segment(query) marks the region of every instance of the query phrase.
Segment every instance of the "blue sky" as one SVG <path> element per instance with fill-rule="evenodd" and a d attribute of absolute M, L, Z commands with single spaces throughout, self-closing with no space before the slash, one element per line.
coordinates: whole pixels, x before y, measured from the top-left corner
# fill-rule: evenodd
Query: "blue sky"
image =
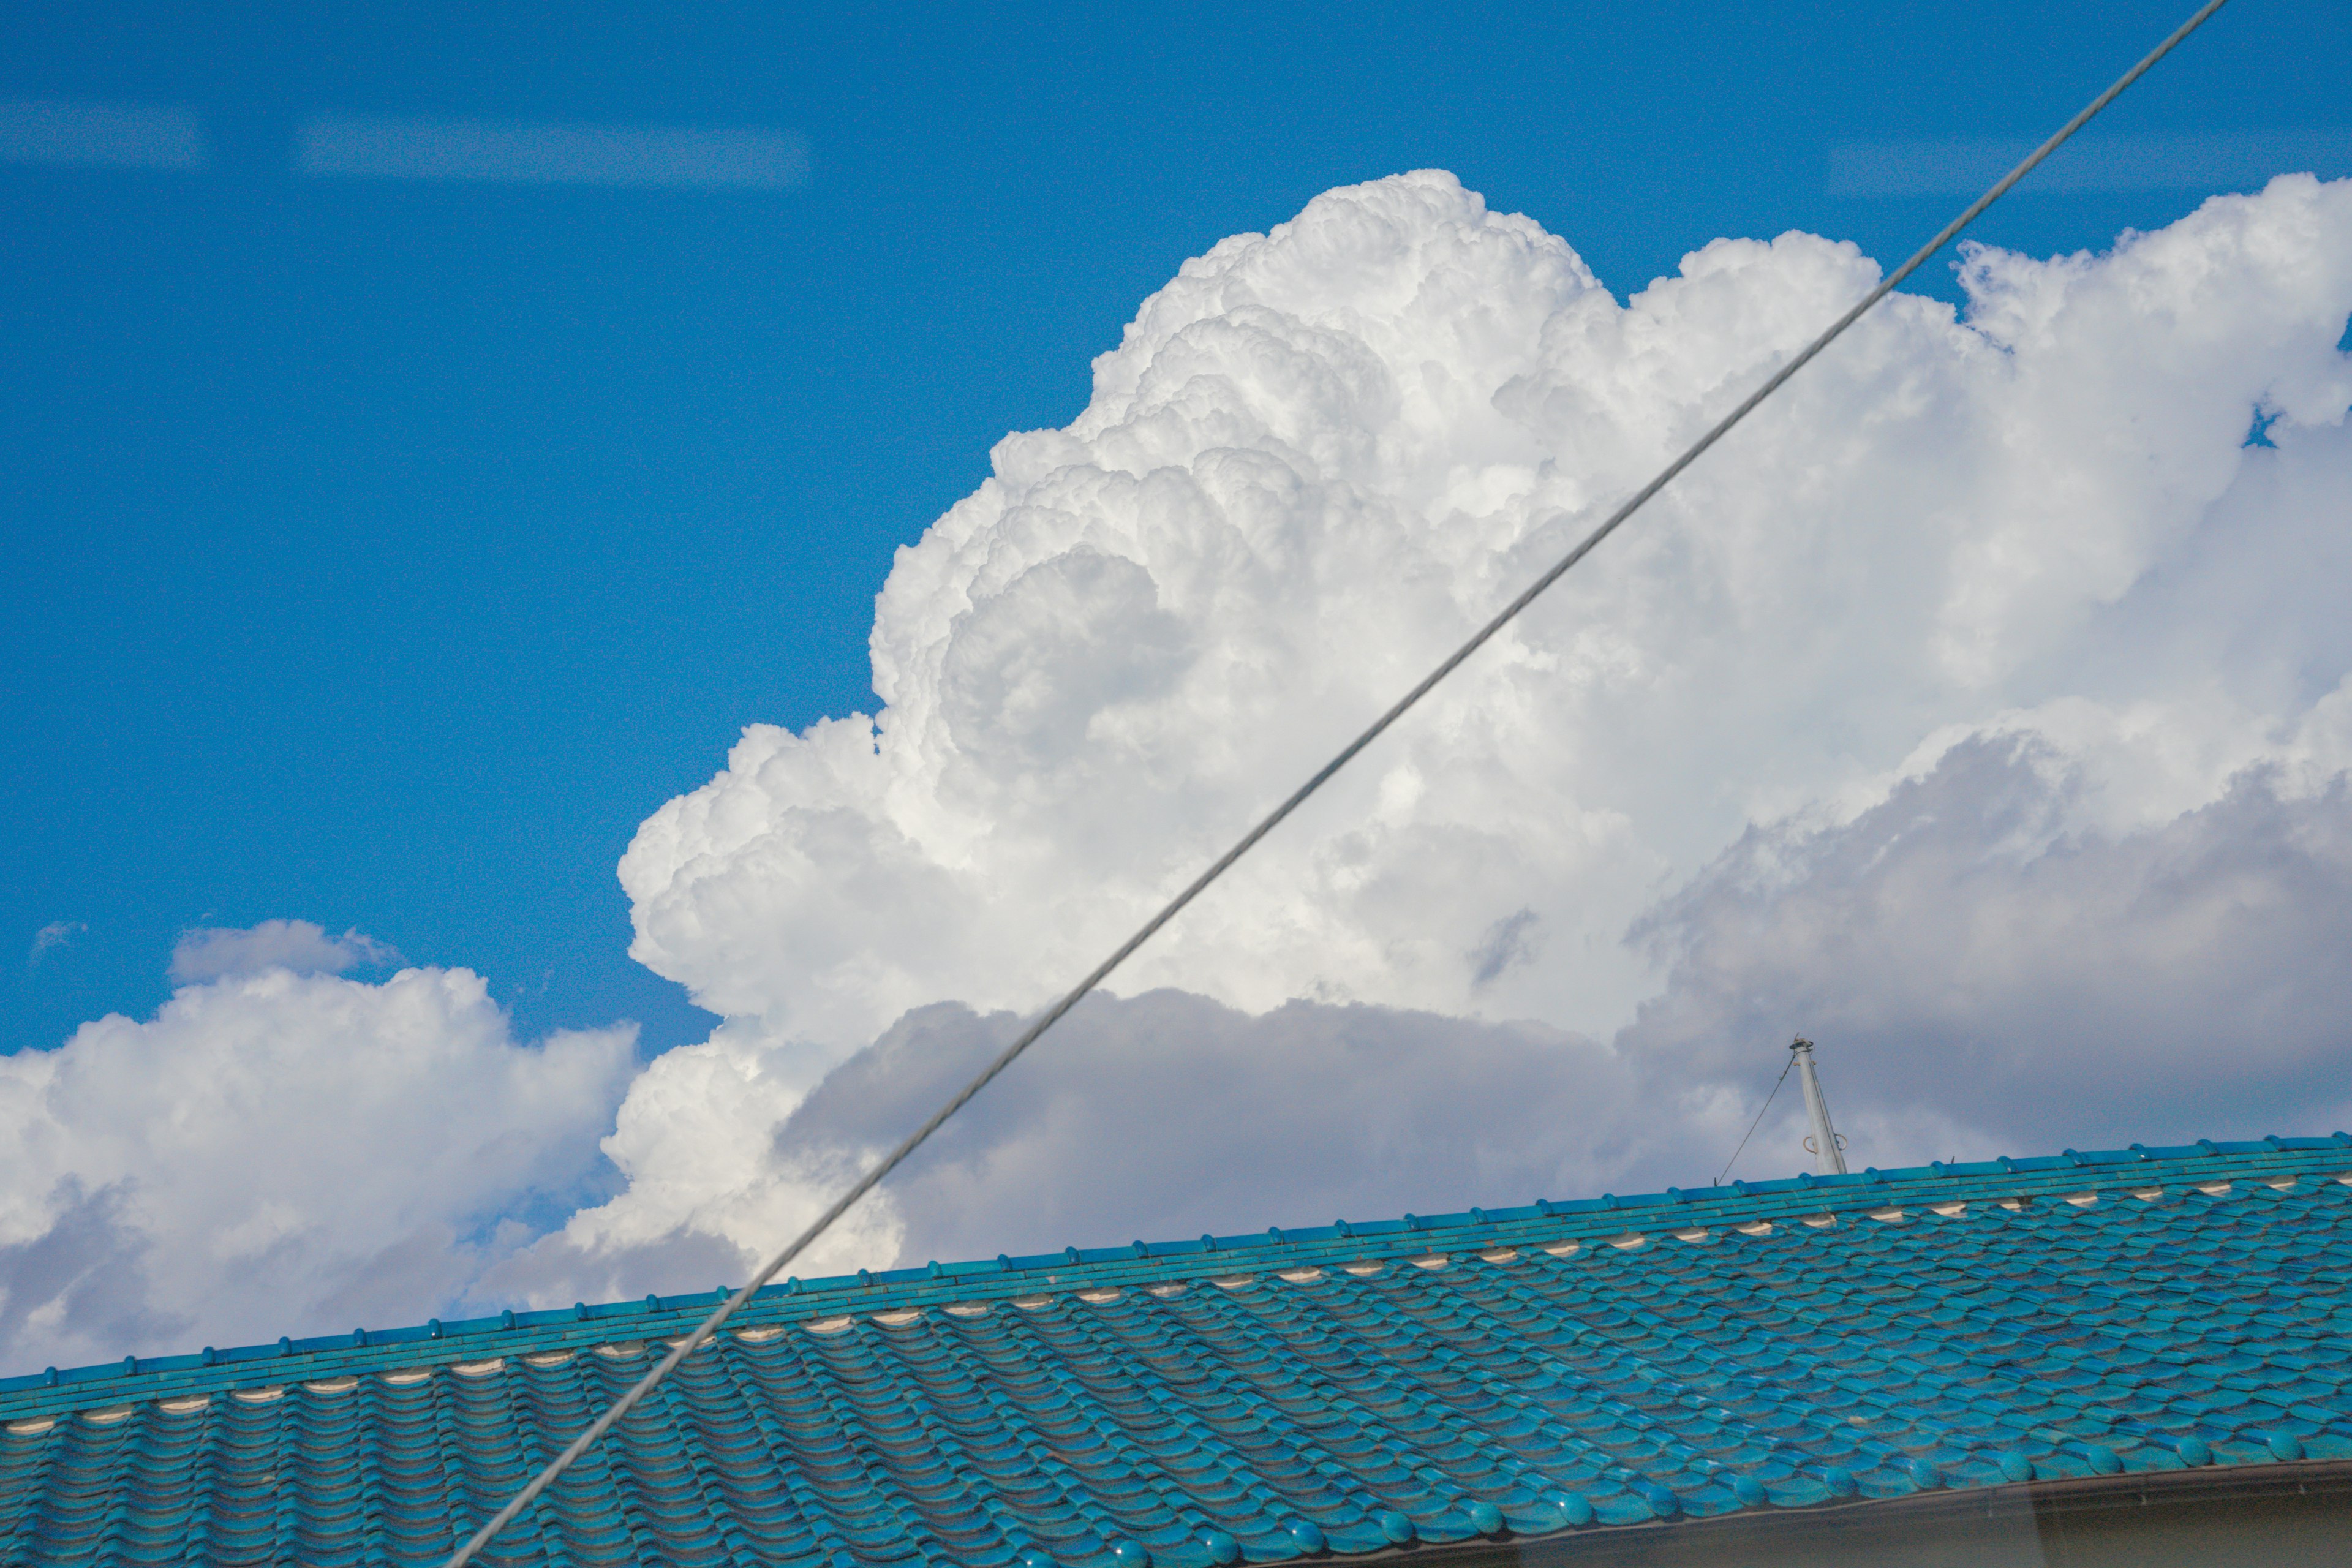
<path fill-rule="evenodd" d="M 0 921 L 20 957 L 0 966 L 0 1047 L 47 1047 L 101 1012 L 152 1010 L 180 931 L 289 916 L 370 932 L 408 959 L 478 968 L 525 1033 L 635 1016 L 653 1051 L 702 1035 L 709 1019 L 625 956 L 626 909 L 612 868 L 640 818 L 708 776 L 740 725 L 870 710 L 865 637 L 891 555 L 975 483 L 1005 431 L 1065 423 L 1085 402 L 1087 365 L 1183 257 L 1285 218 L 1325 187 L 1432 165 L 1568 238 L 1621 298 L 1712 237 L 1808 228 L 1893 259 L 1957 205 L 1952 195 L 1831 195 L 1831 150 L 1855 142 L 2039 135 L 2177 20 L 2173 4 L 2082 7 L 1404 6 L 835 9 L 565 7 L 560 19 L 464 8 L 72 7 L 18 18 L 0 53 L 0 97 L 163 105 L 200 115 L 213 153 L 204 170 L 2 166 L 0 503 L 8 523 L 12 607 L 0 643 L 8 837 Z M 779 130 L 805 139 L 810 178 L 784 190 L 654 190 L 297 177 L 296 127 L 320 112 Z M 2352 16 L 2332 5 L 2243 3 L 2116 108 L 2116 134 L 2269 132 L 2345 124 Z M 2171 221 L 2207 190 L 2021 194 L 1979 227 L 1986 239 L 2042 254 Z"/>
<path fill-rule="evenodd" d="M 933 13 L 91 10 L 36 17 L 0 44 L 0 496 L 11 592 L 0 647 L 5 807 L 0 949 L 0 1359 L 35 1366 L 532 1302 L 626 1298 L 737 1277 L 935 1096 L 1674 450 L 2181 18 L 2168 4 L 2087 8 L 1364 7 Z M 1721 1167 L 1804 1032 L 1860 1164 L 2342 1126 L 2352 984 L 2352 17 L 2336 5 L 2238 1 L 1976 230 L 1990 249 L 1931 264 L 1262 847 L 824 1244 L 826 1268 L 1699 1183 Z M 1783 1095 L 1734 1173 L 1801 1169 L 1802 1129 Z"/>

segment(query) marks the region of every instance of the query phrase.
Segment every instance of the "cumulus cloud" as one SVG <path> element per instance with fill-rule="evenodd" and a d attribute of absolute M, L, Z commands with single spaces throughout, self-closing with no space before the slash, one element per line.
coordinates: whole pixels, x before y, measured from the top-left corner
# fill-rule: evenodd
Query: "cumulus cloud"
<path fill-rule="evenodd" d="M 338 973 L 355 966 L 381 966 L 397 963 L 400 955 L 391 947 L 352 930 L 334 938 L 313 921 L 272 918 L 249 928 L 198 928 L 184 932 L 173 949 L 169 973 L 174 984 L 187 984 L 281 969 L 299 974 Z"/>
<path fill-rule="evenodd" d="M 797 1042 L 811 1075 L 914 1006 L 946 998 L 1022 1010 L 1085 967 L 1586 526 L 1871 283 L 1879 269 L 1853 247 L 1802 235 L 1717 242 L 1621 304 L 1562 241 L 1430 173 L 1329 193 L 1272 234 L 1236 236 L 1183 268 L 1096 365 L 1093 401 L 1070 427 L 1007 437 L 987 481 L 900 555 L 879 600 L 871 647 L 879 713 L 744 734 L 721 774 L 645 822 L 622 865 L 642 962 L 689 986 L 746 1050 Z M 2218 618 L 2192 593 L 2119 616 L 2136 586 L 2185 565 L 2204 521 L 2259 486 L 2302 509 L 2223 547 L 2294 549 L 2337 518 L 2352 369 L 2335 345 L 2352 304 L 2352 186 L 2292 177 L 2093 255 L 2040 260 L 1978 248 L 1961 269 L 1969 310 L 1896 295 L 1144 953 L 1125 984 L 1186 987 L 1254 1011 L 1305 995 L 1611 1031 L 1663 977 L 1628 925 L 1748 826 L 1823 801 L 1856 811 L 1919 765 L 1923 740 L 2074 705 L 2072 723 L 2110 717 L 2179 780 L 2150 809 L 2184 810 L 2277 742 L 2280 660 L 2323 673 L 2341 636 L 2313 623 L 2269 628 L 2271 646 L 2184 677 L 2168 648 L 2212 636 Z M 2274 452 L 2242 446 L 2254 409 L 2276 412 Z M 2125 628 L 2137 646 L 2093 659 Z"/>
<path fill-rule="evenodd" d="M 1856 1159 L 1873 1163 L 2266 1130 L 2340 1119 L 2352 724 L 2352 530 L 2351 185 L 2289 176 L 2092 256 L 1964 255 L 1965 309 L 1895 296 L 1285 828 L 961 1119 L 803 1266 L 807 1271 L 1708 1180 L 1769 1089 L 1793 1031 L 1818 1037 Z M 666 1054 L 629 1082 L 615 1036 L 518 1047 L 475 988 L 419 1024 L 462 1040 L 440 1164 L 350 1230 L 371 1245 L 287 1268 L 311 1302 L 474 1289 L 558 1301 L 735 1282 L 1040 1005 L 1878 275 L 1854 247 L 1801 234 L 1713 243 L 1627 300 L 1606 291 L 1564 241 L 1429 172 L 1328 193 L 1286 225 L 1219 244 L 1144 304 L 1072 426 L 1006 437 L 987 480 L 896 561 L 870 640 L 879 712 L 745 732 L 719 775 L 648 818 L 621 864 L 639 958 L 725 1017 L 709 1042 Z M 241 1283 L 154 1217 L 162 1170 L 77 1149 L 8 1186 L 40 1197 L 0 1243 L 26 1336 L 120 1303 L 121 1335 Z M 148 1026 L 108 1019 L 82 1034 L 215 1065 L 271 1061 L 268 996 L 341 998 L 370 1018 L 401 990 L 329 978 L 355 940 L 227 933 L 221 966 Z M 1801 1163 L 1785 1095 L 1746 1170 Z M 593 1180 L 589 1140 L 604 1130 L 610 1188 L 532 1210 L 533 1195 Z M 121 1121 L 194 1137 L 152 1108 Z"/>
<path fill-rule="evenodd" d="M 1365 1217 L 1711 1182 L 1760 1107 L 1768 1116 L 1734 1173 L 1779 1175 L 1814 1166 L 1795 1094 L 1762 1107 L 1796 1032 L 1816 1037 L 1855 1167 L 2351 1126 L 2352 784 L 2340 773 L 2309 793 L 2276 766 L 2242 773 L 2219 799 L 2145 830 L 2073 830 L 2093 771 L 2038 735 L 1971 737 L 1848 822 L 1798 818 L 1754 826 L 1631 933 L 1669 969 L 1666 984 L 1607 1045 L 1545 1026 L 1299 1001 L 1255 1016 L 1179 991 L 1091 999 L 968 1108 L 802 1266 L 804 1273 Z M 730 1279 L 753 1267 L 1010 1040 L 1021 1020 L 943 1003 L 910 1013 L 795 1103 L 782 1096 L 736 1114 L 740 1051 L 695 1047 L 697 1090 L 658 1105 L 633 1095 L 614 1149 L 632 1184 L 541 1244 L 505 1281 L 551 1303 L 588 1279 L 620 1296 L 648 1289 L 691 1247 L 698 1269 Z"/>
<path fill-rule="evenodd" d="M 1839 1110 L 1871 1133 L 1868 1157 L 1887 1164 L 1941 1157 L 2329 1131 L 2352 1123 L 2352 786 L 2340 773 L 2316 794 L 2297 795 L 2274 769 L 2242 773 L 2221 797 L 2154 827 L 2120 835 L 2067 830 L 2087 773 L 2039 738 L 1972 739 L 1851 823 L 1820 829 L 1788 824 L 1755 829 L 1643 923 L 1637 934 L 1673 957 L 1669 984 L 1617 1041 L 1629 1055 L 1670 1062 L 1693 1080 L 1752 1078 L 1756 1043 L 1799 1029 L 1834 1043 Z"/>
<path fill-rule="evenodd" d="M 1258 1221 L 1323 1205 L 1424 1206 L 1712 1176 L 1799 1028 L 1829 1040 L 1858 1154 L 1885 1162 L 2297 1122 L 2345 1058 L 2329 935 L 2352 918 L 2335 836 L 2352 747 L 2352 637 L 2332 607 L 2352 582 L 2352 363 L 2335 348 L 2352 304 L 2352 186 L 2290 178 L 2093 257 L 1966 253 L 1964 313 L 1900 296 L 1464 677 L 1150 952 L 1130 983 L 1188 988 L 1093 1004 L 829 1246 L 813 1268 Z M 655 1259 L 681 1238 L 731 1241 L 748 1266 L 903 1129 L 1036 1005 L 1486 612 L 1876 276 L 1853 249 L 1803 236 L 1718 243 L 1621 305 L 1560 242 L 1432 174 L 1331 193 L 1273 234 L 1227 240 L 1146 304 L 1074 426 L 1000 444 L 993 477 L 898 560 L 872 637 L 879 715 L 746 734 L 723 774 L 647 821 L 622 866 L 644 959 L 730 1017 L 709 1044 L 656 1061 L 634 1088 L 609 1148 L 631 1184 L 542 1247 L 539 1259 Z M 2222 1067 L 2191 1043 L 2232 1025 L 2266 1041 Z M 1798 1164 L 1792 1102 L 1760 1134 L 1772 1169 Z M 2258 411 L 2275 445 L 2243 444 Z"/>
<path fill-rule="evenodd" d="M 464 970 L 404 970 L 376 985 L 279 966 L 180 988 L 150 1021 L 112 1016 L 85 1025 L 60 1048 L 0 1057 L 0 1360 L 13 1368 L 65 1363 L 416 1320 L 467 1293 L 474 1275 L 597 1192 L 598 1141 L 635 1065 L 633 1030 L 556 1034 L 537 1046 L 516 1043 L 480 978 Z"/>
<path fill-rule="evenodd" d="M 802 1274 L 1060 1247 L 1428 1212 L 1588 1193 L 1622 1179 L 1680 1180 L 1737 1137 L 1739 1098 L 1702 1086 L 1653 1086 L 1644 1063 L 1545 1025 L 1493 1023 L 1381 1007 L 1294 1002 L 1255 1016 L 1195 994 L 1161 990 L 1129 999 L 1095 995 L 1074 1011 L 1038 1054 L 1001 1079 L 798 1267 Z M 739 1279 L 1008 1042 L 1023 1020 L 944 1003 L 908 1014 L 782 1116 L 729 1114 L 726 1095 L 691 1095 L 657 1110 L 690 1117 L 686 1135 L 625 1121 L 613 1150 L 632 1184 L 611 1203 L 582 1213 L 498 1277 L 541 1300 L 570 1301 L 585 1287 L 625 1297 L 677 1280 L 686 1264 Z M 730 1063 L 708 1047 L 695 1048 L 698 1086 Z"/>

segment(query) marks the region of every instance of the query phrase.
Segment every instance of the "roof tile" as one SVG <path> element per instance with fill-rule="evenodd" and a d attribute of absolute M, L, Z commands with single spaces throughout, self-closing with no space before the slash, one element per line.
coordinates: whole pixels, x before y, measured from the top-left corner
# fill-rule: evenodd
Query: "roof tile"
<path fill-rule="evenodd" d="M 2340 1134 L 1868 1172 L 874 1272 L 763 1291 L 710 1351 L 692 1357 L 494 1548 L 490 1559 L 868 1567 L 919 1560 L 992 1568 L 1186 1568 L 1586 1530 L 2067 1477 L 2352 1458 L 2351 1141 Z M 0 1561 L 259 1559 L 434 1563 L 720 1299 L 706 1292 L 161 1358 L 0 1381 Z"/>

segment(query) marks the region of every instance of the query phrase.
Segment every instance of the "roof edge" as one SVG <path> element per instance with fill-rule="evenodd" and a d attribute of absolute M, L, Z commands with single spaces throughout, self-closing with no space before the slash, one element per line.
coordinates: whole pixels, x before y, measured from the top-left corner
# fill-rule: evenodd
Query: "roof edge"
<path fill-rule="evenodd" d="M 1129 1246 L 858 1273 L 767 1286 L 732 1319 L 736 1330 L 964 1302 L 1539 1246 L 1641 1245 L 1657 1235 L 1703 1240 L 1715 1227 L 1821 1215 L 1816 1223 L 1943 1202 L 2000 1202 L 2260 1177 L 2335 1176 L 2352 1185 L 2352 1133 L 2286 1138 L 2011 1158 L 1712 1186 L 1393 1219 Z M 665 1297 L 374 1330 L 115 1363 L 0 1379 L 0 1420 L 17 1420 L 98 1406 L 312 1381 L 360 1372 L 424 1369 L 501 1357 L 684 1336 L 726 1298 L 720 1289 Z"/>
<path fill-rule="evenodd" d="M 1936 1529 L 2008 1513 L 2021 1519 L 2122 1511 L 2138 1514 L 2151 1508 L 2295 1497 L 2352 1494 L 2352 1459 L 2305 1459 L 2165 1471 L 2140 1471 L 1926 1491 L 1895 1498 L 1839 1500 L 1801 1509 L 1749 1509 L 1704 1519 L 1674 1518 L 1622 1526 L 1589 1526 L 1538 1537 L 1473 1541 L 1361 1556 L 1351 1561 L 1367 1564 L 1408 1558 L 1454 1568 L 1544 1568 L 1600 1558 L 1617 1562 L 1635 1538 L 1670 1536 L 1683 1551 L 1711 1545 L 1727 1553 L 1761 1546 L 1853 1541 L 1857 1533 Z"/>

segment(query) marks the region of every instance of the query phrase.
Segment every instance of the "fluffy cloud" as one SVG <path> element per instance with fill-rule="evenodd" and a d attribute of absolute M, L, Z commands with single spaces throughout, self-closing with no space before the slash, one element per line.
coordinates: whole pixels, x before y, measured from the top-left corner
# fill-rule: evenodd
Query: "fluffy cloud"
<path fill-rule="evenodd" d="M 379 966 L 398 962 L 398 953 L 389 946 L 353 930 L 339 938 L 329 936 L 321 927 L 309 921 L 272 919 L 250 928 L 198 928 L 184 932 L 173 948 L 169 975 L 175 984 L 187 984 L 281 969 L 296 973 L 338 973 L 355 966 Z"/>
<path fill-rule="evenodd" d="M 1815 830 L 1787 824 L 1754 830 L 1643 924 L 1638 934 L 1674 960 L 1669 984 L 1617 1041 L 1629 1056 L 1670 1063 L 1693 1082 L 1753 1076 L 1757 1044 L 1798 1028 L 1834 1043 L 1839 1110 L 1874 1133 L 1866 1158 L 1891 1164 L 1938 1157 L 2319 1131 L 2352 1124 L 2352 787 L 2341 773 L 2314 795 L 2294 792 L 2277 769 L 2242 774 L 2221 798 L 2154 827 L 2120 835 L 2069 832 L 2088 773 L 2037 737 L 1969 741 L 1852 823 Z"/>
<path fill-rule="evenodd" d="M 1895 297 L 1280 833 L 962 1117 L 803 1271 L 1708 1180 L 1759 1105 L 1795 1030 L 1818 1037 L 1855 1156 L 1876 1163 L 2342 1121 L 2344 947 L 2351 930 L 2352 361 L 2336 347 L 2352 306 L 2352 185 L 2287 177 L 2095 256 L 1966 255 L 1967 309 Z M 373 955 L 299 921 L 191 937 L 184 989 L 152 1024 L 109 1019 L 0 1073 L 5 1344 L 149 1348 L 195 1318 L 215 1342 L 503 1294 L 557 1302 L 736 1282 L 1017 1025 L 1878 274 L 1853 247 L 1802 235 L 1718 242 L 1622 303 L 1553 236 L 1425 173 L 1329 193 L 1276 231 L 1224 241 L 1146 302 L 1069 428 L 1009 436 L 986 482 L 900 555 L 877 605 L 874 715 L 746 731 L 720 775 L 649 818 L 621 863 L 640 958 L 727 1018 L 711 1038 L 628 1073 L 625 1034 L 516 1045 L 472 975 L 409 971 L 374 987 L 330 976 Z M 1784 1094 L 1745 1170 L 1799 1163 Z"/>
<path fill-rule="evenodd" d="M 1643 1105 L 1633 1065 L 1591 1041 L 1534 1024 L 1500 1025 L 1378 1007 L 1296 1003 L 1254 1016 L 1193 994 L 1164 990 L 1129 999 L 1096 995 L 1075 1010 L 1037 1054 L 976 1100 L 884 1191 L 859 1206 L 797 1268 L 805 1275 L 910 1261 L 1303 1224 L 1593 1191 L 1628 1172 L 1684 1172 L 1736 1136 L 1736 1096 L 1670 1092 L 1667 1108 Z M 635 1094 L 614 1148 L 633 1184 L 610 1205 L 583 1214 L 500 1277 L 544 1300 L 571 1300 L 584 1279 L 614 1296 L 634 1295 L 677 1276 L 680 1246 L 730 1243 L 719 1266 L 737 1279 L 814 1217 L 821 1205 L 1004 1046 L 1023 1020 L 943 1003 L 908 1014 L 797 1103 L 738 1115 L 714 1079 L 731 1060 L 709 1046 L 689 1056 L 697 1093 L 643 1108 L 687 1122 L 635 1125 Z"/>
<path fill-rule="evenodd" d="M 802 1273 L 1155 1238 L 1710 1182 L 1729 1158 L 1800 1030 L 1819 1038 L 1837 1116 L 1856 1167 L 2351 1125 L 2352 784 L 2342 774 L 2305 794 L 2278 767 L 2242 773 L 2218 800 L 2137 832 L 2073 831 L 2093 771 L 2038 736 L 1972 737 L 1848 822 L 1760 825 L 1637 924 L 1633 936 L 1669 968 L 1666 985 L 1608 1046 L 1546 1026 L 1300 1001 L 1254 1016 L 1182 992 L 1093 997 L 976 1100 L 801 1266 Z M 503 1281 L 553 1304 L 587 1279 L 614 1297 L 657 1288 L 692 1256 L 697 1278 L 740 1279 L 1003 1047 L 1022 1020 L 943 1003 L 908 1015 L 797 1101 L 779 1095 L 738 1112 L 751 1058 L 717 1045 L 694 1047 L 688 1093 L 638 1098 L 665 1080 L 667 1058 L 633 1092 L 615 1149 L 633 1184 L 540 1247 Z M 1781 1095 L 1738 1169 L 1760 1176 L 1807 1167 L 1799 1097 Z"/>
<path fill-rule="evenodd" d="M 1079 972 L 1570 540 L 1876 278 L 1854 248 L 1802 235 L 1716 243 L 1621 305 L 1561 241 L 1430 173 L 1328 193 L 1275 232 L 1225 240 L 1146 303 L 1071 427 L 1008 437 L 988 480 L 898 558 L 871 636 L 878 715 L 745 732 L 722 774 L 645 823 L 622 865 L 642 961 L 688 985 L 746 1051 L 795 1043 L 802 1081 L 911 1006 L 944 999 L 1021 1010 Z M 2269 547 L 2267 571 L 2337 518 L 2352 371 L 2334 347 L 2352 301 L 2352 186 L 2290 177 L 2091 258 L 1969 253 L 1965 318 L 1925 298 L 1895 296 L 1147 952 L 1123 983 L 1185 987 L 1252 1010 L 1303 996 L 1612 1030 L 1662 976 L 1624 931 L 1648 905 L 1752 823 L 1824 803 L 1850 815 L 1975 728 L 2064 722 L 2127 731 L 2119 776 L 2169 768 L 2179 788 L 2115 806 L 2179 812 L 2275 747 L 2315 695 L 2277 690 L 2278 671 L 2326 672 L 2343 636 L 2307 620 L 2189 672 L 2171 650 L 2221 637 L 2216 607 L 2191 593 L 2117 609 L 2201 549 Z M 2200 539 L 2200 525 L 2266 486 L 2269 538 Z M 2271 451 L 2242 447 L 2256 409 L 2276 414 Z"/>
<path fill-rule="evenodd" d="M 59 1048 L 0 1057 L 0 1360 L 14 1368 L 252 1341 L 416 1319 L 465 1293 L 474 1273 L 595 1193 L 596 1142 L 635 1065 L 633 1030 L 558 1035 L 535 1047 L 516 1044 L 479 977 L 462 970 L 405 970 L 375 985 L 279 968 L 180 988 L 151 1021 L 112 1016 L 86 1025 Z"/>
<path fill-rule="evenodd" d="M 1160 940 L 1121 983 L 1203 994 L 1104 1004 L 974 1108 L 944 1152 L 837 1238 L 816 1267 L 1213 1223 L 1240 1224 L 1318 1205 L 1504 1200 L 1532 1185 L 1706 1179 L 1796 1027 L 1836 1038 L 1859 1152 L 1881 1160 L 2197 1131 L 2197 1115 L 2279 1115 L 2341 1051 L 2318 1023 L 2338 1001 L 2324 944 L 2287 942 L 2230 893 L 2270 874 L 2276 921 L 2332 931 L 2348 893 L 2328 845 L 2352 744 L 2352 637 L 2336 608 L 2352 580 L 2352 363 L 2336 346 L 2352 306 L 2352 185 L 2289 177 L 2092 257 L 1966 253 L 1967 310 L 1895 297 Z M 635 1085 L 609 1148 L 631 1183 L 540 1255 L 648 1261 L 684 1236 L 763 1254 L 1008 1024 L 1074 975 L 1567 543 L 1876 278 L 1854 249 L 1802 235 L 1713 244 L 1622 305 L 1558 238 L 1429 173 L 1330 193 L 1273 233 L 1223 242 L 1145 304 L 1072 426 L 1007 437 L 988 481 L 898 559 L 871 638 L 880 714 L 746 734 L 719 777 L 647 820 L 622 865 L 643 960 L 729 1017 L 709 1044 L 662 1058 Z M 1338 1134 L 1386 1104 L 1427 1130 L 1425 1151 L 1475 1149 L 1481 1116 L 1519 1142 L 1485 1177 Z M 2188 1047 L 2196 1027 L 2261 1021 L 2272 1045 L 2222 1071 Z M 1287 1151 L 1250 1110 L 1305 1102 L 1321 1121 Z M 1331 1042 L 1367 1030 L 1424 1048 L 1337 1052 Z M 1948 1040 L 1985 1058 L 1954 1088 Z M 1524 1039 L 1477 1020 L 1546 1019 Z"/>

